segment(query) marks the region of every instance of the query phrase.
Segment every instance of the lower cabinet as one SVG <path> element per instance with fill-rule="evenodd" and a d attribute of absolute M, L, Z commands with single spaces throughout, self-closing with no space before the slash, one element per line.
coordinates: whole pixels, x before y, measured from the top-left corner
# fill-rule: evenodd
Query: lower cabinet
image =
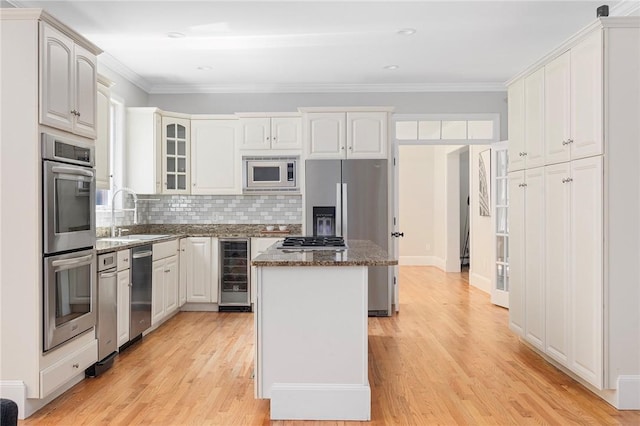
<path fill-rule="evenodd" d="M 118 308 L 117 326 L 118 346 L 119 347 L 125 344 L 129 341 L 130 313 L 130 285 L 131 281 L 130 276 L 130 268 L 122 271 L 118 272 L 117 278 Z"/>
<path fill-rule="evenodd" d="M 251 259 L 253 259 L 279 240 L 283 238 L 251 238 Z M 256 290 L 257 282 L 256 267 L 251 266 L 251 271 L 250 281 L 251 285 L 251 303 L 256 303 Z"/>
<path fill-rule="evenodd" d="M 181 240 L 180 273 L 180 287 L 185 288 L 185 298 L 187 303 L 218 303 L 218 275 L 217 271 L 218 257 L 218 239 L 209 237 L 190 237 Z"/>
<path fill-rule="evenodd" d="M 161 260 L 153 260 L 152 281 L 152 326 L 159 324 L 170 315 L 174 313 L 178 308 L 178 258 L 176 254 L 172 256 Z"/>

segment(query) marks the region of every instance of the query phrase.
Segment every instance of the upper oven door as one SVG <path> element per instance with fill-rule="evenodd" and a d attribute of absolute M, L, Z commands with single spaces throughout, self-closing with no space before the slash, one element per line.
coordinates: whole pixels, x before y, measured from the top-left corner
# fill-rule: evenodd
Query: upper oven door
<path fill-rule="evenodd" d="M 287 161 L 253 161 L 249 160 L 247 163 L 247 188 L 284 188 L 296 186 L 295 177 L 295 163 Z"/>
<path fill-rule="evenodd" d="M 95 244 L 95 171 L 91 168 L 83 167 L 52 161 L 43 161 L 43 216 L 44 238 L 44 254 L 50 254 L 70 250 L 85 248 L 92 248 Z"/>

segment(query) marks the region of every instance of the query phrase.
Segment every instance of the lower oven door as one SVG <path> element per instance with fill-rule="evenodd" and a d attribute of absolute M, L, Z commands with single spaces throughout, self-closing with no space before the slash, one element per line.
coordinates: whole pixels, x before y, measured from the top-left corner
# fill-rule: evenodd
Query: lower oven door
<path fill-rule="evenodd" d="M 94 328 L 96 324 L 96 266 L 94 249 L 76 252 L 44 258 L 44 351 L 47 351 L 76 336 Z"/>

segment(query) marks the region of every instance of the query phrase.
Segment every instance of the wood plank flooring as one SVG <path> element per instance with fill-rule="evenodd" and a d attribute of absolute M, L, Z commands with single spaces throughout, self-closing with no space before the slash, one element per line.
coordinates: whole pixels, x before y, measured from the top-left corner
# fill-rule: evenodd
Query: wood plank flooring
<path fill-rule="evenodd" d="M 515 425 L 548 424 L 640 425 L 640 411 L 618 411 L 543 360 L 519 341 L 508 329 L 508 311 L 490 304 L 488 295 L 469 286 L 465 274 L 446 274 L 435 268 L 403 266 L 400 275 L 400 314 L 390 318 L 369 318 L 369 374 L 372 391 L 372 425 L 445 425 L 464 424 Z M 181 312 L 138 343 L 119 355 L 113 368 L 98 378 L 83 381 L 21 424 L 26 425 L 65 425 L 106 424 L 129 425 L 269 425 L 269 401 L 253 399 L 253 315 L 242 313 Z M 299 422 L 271 422 L 276 426 L 367 424 L 356 422 Z"/>

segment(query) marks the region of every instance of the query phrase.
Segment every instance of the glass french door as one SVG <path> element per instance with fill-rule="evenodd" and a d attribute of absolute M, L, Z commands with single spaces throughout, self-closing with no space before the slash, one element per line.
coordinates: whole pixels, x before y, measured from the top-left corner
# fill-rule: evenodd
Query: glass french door
<path fill-rule="evenodd" d="M 508 253 L 509 239 L 508 230 L 508 204 L 509 199 L 508 188 L 508 157 L 507 142 L 503 141 L 492 145 L 492 164 L 496 166 L 492 168 L 492 182 L 495 189 L 493 200 L 493 210 L 495 237 L 495 259 L 494 276 L 491 297 L 491 303 L 507 308 L 509 299 L 508 295 L 509 289 L 509 262 Z"/>

